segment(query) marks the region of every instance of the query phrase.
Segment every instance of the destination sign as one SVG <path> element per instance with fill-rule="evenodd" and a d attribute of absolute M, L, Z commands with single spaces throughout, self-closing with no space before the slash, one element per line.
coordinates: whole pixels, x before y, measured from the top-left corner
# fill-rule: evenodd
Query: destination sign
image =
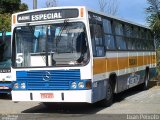
<path fill-rule="evenodd" d="M 40 11 L 32 12 L 28 13 L 20 14 L 17 16 L 17 20 L 19 23 L 28 22 L 43 21 L 49 20 L 62 19 L 71 18 L 75 18 L 79 16 L 79 14 L 78 9 L 63 9 L 59 10 L 48 10 Z"/>

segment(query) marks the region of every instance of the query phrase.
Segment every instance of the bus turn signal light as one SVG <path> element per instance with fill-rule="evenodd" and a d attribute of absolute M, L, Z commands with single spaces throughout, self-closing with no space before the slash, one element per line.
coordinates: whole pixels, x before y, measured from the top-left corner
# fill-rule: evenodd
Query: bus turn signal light
<path fill-rule="evenodd" d="M 92 87 L 91 81 L 87 81 L 89 82 L 86 82 L 86 87 L 87 89 L 91 89 Z"/>
<path fill-rule="evenodd" d="M 81 8 L 80 11 L 80 17 L 84 17 L 84 8 Z"/>
<path fill-rule="evenodd" d="M 16 15 L 13 15 L 12 21 L 14 25 L 15 23 L 16 25 Z"/>

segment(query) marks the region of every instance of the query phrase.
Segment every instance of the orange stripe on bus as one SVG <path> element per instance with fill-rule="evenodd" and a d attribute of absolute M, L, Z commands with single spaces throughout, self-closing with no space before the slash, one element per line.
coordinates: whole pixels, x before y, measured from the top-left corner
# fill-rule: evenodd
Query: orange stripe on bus
<path fill-rule="evenodd" d="M 113 58 L 97 58 L 93 60 L 93 73 L 94 75 L 97 74 L 113 71 L 121 70 L 122 69 L 126 69 L 134 67 L 138 67 L 149 64 L 155 64 L 156 62 L 156 56 L 154 55 L 150 55 L 152 56 L 137 56 L 129 57 Z"/>
<path fill-rule="evenodd" d="M 106 72 L 106 65 L 107 67 L 105 58 L 102 59 L 94 59 L 93 63 L 94 61 L 93 69 L 93 73 L 96 74 L 102 73 Z"/>

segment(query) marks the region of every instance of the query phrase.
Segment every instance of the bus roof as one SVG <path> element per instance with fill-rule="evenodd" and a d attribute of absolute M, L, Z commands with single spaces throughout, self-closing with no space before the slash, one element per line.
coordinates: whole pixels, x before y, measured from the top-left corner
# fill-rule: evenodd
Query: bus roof
<path fill-rule="evenodd" d="M 119 18 L 119 17 L 108 14 L 102 12 L 98 12 L 92 9 L 88 9 L 88 11 L 95 13 L 100 15 L 105 16 L 109 18 L 114 19 L 119 21 L 126 22 L 126 23 L 134 25 L 145 28 L 150 29 L 149 26 L 144 25 L 136 23 L 132 21 L 127 20 L 122 18 Z"/>
<path fill-rule="evenodd" d="M 72 9 L 79 8 L 77 9 L 81 8 L 85 8 L 87 11 L 91 12 L 104 16 L 109 17 L 109 18 L 124 22 L 125 22 L 129 24 L 134 25 L 148 29 L 151 29 L 149 27 L 141 24 L 136 23 L 132 21 L 131 21 L 121 18 L 111 15 L 101 12 L 96 11 L 92 9 L 90 9 L 85 6 L 60 6 L 62 7 L 57 7 L 43 8 L 32 10 L 25 11 L 23 12 L 15 13 L 16 15 L 21 14 L 29 13 L 33 12 L 44 11 L 42 10 L 46 11 L 44 10 L 58 9 L 67 9 L 74 8 Z"/>

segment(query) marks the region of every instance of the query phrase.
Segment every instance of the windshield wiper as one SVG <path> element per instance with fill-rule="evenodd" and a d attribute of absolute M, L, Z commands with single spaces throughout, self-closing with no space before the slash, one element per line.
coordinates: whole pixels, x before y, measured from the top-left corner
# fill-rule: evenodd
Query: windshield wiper
<path fill-rule="evenodd" d="M 59 32 L 59 33 L 55 39 L 56 43 L 56 49 L 57 47 L 58 43 L 61 39 L 61 36 L 64 30 L 68 24 L 68 21 L 70 20 L 66 19 L 64 20 L 64 24 L 61 28 Z M 56 51 L 57 51 L 58 50 L 56 50 Z"/>

